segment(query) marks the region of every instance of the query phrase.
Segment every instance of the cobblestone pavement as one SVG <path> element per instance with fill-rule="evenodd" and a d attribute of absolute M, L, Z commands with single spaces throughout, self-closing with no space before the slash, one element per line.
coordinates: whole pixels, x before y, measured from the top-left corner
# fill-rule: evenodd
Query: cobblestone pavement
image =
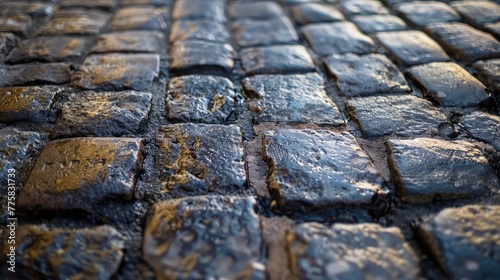
<path fill-rule="evenodd" d="M 499 279 L 500 269 L 500 1 L 320 0 L 50 0 L 24 1 L 0 0 L 0 215 L 2 227 L 0 279 Z"/>

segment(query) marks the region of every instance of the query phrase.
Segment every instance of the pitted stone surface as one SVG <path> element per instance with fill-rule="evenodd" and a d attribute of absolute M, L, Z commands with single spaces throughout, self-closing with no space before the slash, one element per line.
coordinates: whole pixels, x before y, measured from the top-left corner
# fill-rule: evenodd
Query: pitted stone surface
<path fill-rule="evenodd" d="M 394 134 L 401 136 L 416 136 L 425 133 L 429 133 L 433 134 L 438 133 L 438 128 L 442 125 L 448 122 L 446 116 L 434 107 L 432 103 L 420 98 L 410 95 L 389 95 L 387 96 L 382 96 L 359 98 L 350 99 L 346 103 L 347 112 L 349 116 L 358 126 L 364 135 L 370 137 L 379 137 Z"/>
<path fill-rule="evenodd" d="M 141 30 L 156 30 L 161 31 L 167 29 L 167 20 L 169 16 L 170 11 L 166 8 L 158 8 L 145 6 L 145 7 L 140 6 L 138 7 L 132 6 L 134 7 L 126 7 L 122 8 L 116 12 L 115 16 L 111 24 L 111 29 L 114 31 Z"/>
<path fill-rule="evenodd" d="M 32 20 L 29 16 L 21 14 L 15 14 L 11 15 L 2 15 L 0 18 L 0 32 L 11 32 L 20 35 L 26 36 L 30 35 L 32 27 Z"/>
<path fill-rule="evenodd" d="M 135 182 L 141 170 L 145 151 L 142 139 L 134 138 L 89 138 L 76 138 L 57 140 L 49 142 L 42 151 L 29 177 L 18 198 L 18 207 L 31 210 L 37 209 L 56 210 L 70 209 L 90 210 L 93 204 L 107 198 L 130 200 L 133 195 Z"/>
<path fill-rule="evenodd" d="M 283 10 L 278 3 L 269 1 L 260 1 L 253 3 L 252 2 L 246 3 L 236 3 L 230 7 L 229 12 L 232 17 L 238 19 L 244 18 L 247 19 L 258 19 L 260 20 L 265 19 L 269 19 L 278 18 L 284 16 Z"/>
<path fill-rule="evenodd" d="M 60 11 L 42 28 L 37 33 L 38 36 L 45 35 L 94 35 L 99 33 L 109 21 L 111 15 L 109 13 L 97 10 L 77 9 L 65 9 Z"/>
<path fill-rule="evenodd" d="M 160 53 L 164 52 L 165 44 L 164 34 L 156 31 L 126 31 L 124 32 L 118 32 L 103 34 L 99 37 L 96 43 L 91 50 L 92 53 L 126 52 L 141 53 Z"/>
<path fill-rule="evenodd" d="M 417 138 L 410 140 L 388 140 L 386 146 L 389 156 L 388 161 L 392 176 L 397 188 L 398 196 L 404 200 L 413 201 L 430 201 L 436 198 L 447 199 L 458 197 L 487 195 L 492 192 L 497 193 L 500 189 L 500 180 L 485 156 L 478 147 L 471 143 L 463 141 L 450 141 L 428 138 Z"/>
<path fill-rule="evenodd" d="M 462 123 L 465 129 L 470 133 L 471 133 L 472 137 L 485 142 L 493 146 L 496 150 L 500 151 L 500 117 L 490 114 L 483 112 L 478 111 L 469 114 L 462 117 Z"/>
<path fill-rule="evenodd" d="M 365 16 L 361 15 L 359 16 L 353 16 L 351 19 L 358 27 L 362 32 L 369 34 L 378 32 L 391 31 L 401 31 L 406 29 L 407 27 L 405 22 L 399 18 L 395 16 L 391 15 L 373 15 Z"/>
<path fill-rule="evenodd" d="M 449 57 L 440 46 L 424 33 L 420 31 L 396 31 L 394 32 L 384 32 L 376 33 L 376 37 L 391 53 L 397 61 L 408 66 L 410 66 L 432 62 L 439 62 L 448 61 Z"/>
<path fill-rule="evenodd" d="M 490 60 L 479 61 L 473 65 L 478 71 L 479 75 L 479 79 L 485 83 L 494 93 L 500 94 L 500 59 L 494 59 Z"/>
<path fill-rule="evenodd" d="M 208 123 L 223 123 L 234 113 L 235 99 L 234 87 L 232 82 L 226 78 L 216 76 L 200 75 L 188 75 L 190 76 L 175 77 L 170 79 L 167 88 L 167 100 L 166 102 L 167 116 L 170 120 L 185 122 Z"/>
<path fill-rule="evenodd" d="M 20 279 L 110 279 L 118 270 L 124 254 L 123 250 L 125 239 L 116 229 L 109 226 L 101 226 L 93 228 L 72 230 L 68 229 L 49 229 L 44 226 L 25 225 L 17 228 L 16 233 L 16 276 Z M 2 252 L 8 253 L 6 243 Z"/>
<path fill-rule="evenodd" d="M 173 23 L 170 34 L 169 41 L 172 43 L 177 41 L 194 40 L 208 41 L 219 42 L 223 43 L 227 41 L 230 36 L 228 31 L 223 23 L 215 22 L 211 20 L 178 20 Z"/>
<path fill-rule="evenodd" d="M 6 57 L 12 48 L 13 49 L 17 44 L 19 40 L 17 36 L 16 36 L 12 33 L 4 32 L 0 32 L 0 63 L 2 63 L 4 59 L 5 55 Z"/>
<path fill-rule="evenodd" d="M 373 0 L 351 0 L 349 1 L 345 1 L 341 2 L 340 7 L 341 11 L 347 16 L 360 15 L 385 14 L 389 14 L 389 10 L 384 6 L 382 2 Z"/>
<path fill-rule="evenodd" d="M 82 65 L 72 76 L 72 85 L 84 89 L 109 90 L 126 90 L 130 89 L 139 91 L 143 90 L 147 90 L 151 87 L 154 80 L 158 75 L 160 64 L 160 59 L 159 55 L 153 54 L 106 54 L 102 55 L 91 55 L 87 57 Z"/>
<path fill-rule="evenodd" d="M 74 61 L 76 62 L 82 60 L 88 52 L 93 42 L 90 38 L 68 37 L 37 37 L 39 38 L 28 39 L 21 41 L 14 50 L 10 53 L 6 59 L 6 62 L 12 64 L 37 61 L 42 62 L 57 62 Z"/>
<path fill-rule="evenodd" d="M 297 5 L 291 7 L 291 12 L 294 19 L 299 25 L 310 24 L 308 23 L 329 22 L 339 21 L 346 20 L 342 14 L 335 6 L 327 4 L 321 3 L 304 3 L 306 4 Z"/>
<path fill-rule="evenodd" d="M 409 2 L 400 4 L 395 6 L 395 9 L 399 12 L 414 25 L 419 27 L 423 27 L 430 23 L 443 22 L 452 22 L 461 20 L 460 16 L 455 10 L 445 3 L 433 1 L 416 1 L 414 2 Z"/>
<path fill-rule="evenodd" d="M 153 206 L 149 214 L 144 235 L 143 248 L 144 259 L 155 270 L 157 279 L 209 279 L 213 278 L 234 279 L 265 279 L 264 265 L 260 262 L 262 242 L 259 219 L 253 209 L 256 205 L 254 198 L 212 196 L 202 196 L 200 197 L 186 198 L 161 202 Z"/>
<path fill-rule="evenodd" d="M 243 49 L 240 53 L 243 68 L 244 68 L 246 75 L 265 74 L 285 74 L 302 73 L 314 71 L 314 66 L 313 61 L 306 48 L 299 45 L 286 46 L 278 45 L 279 46 L 256 47 Z"/>
<path fill-rule="evenodd" d="M 452 62 L 437 62 L 428 64 L 411 67 L 407 72 L 417 83 L 424 91 L 424 95 L 433 100 L 442 106 L 456 106 L 460 107 L 475 106 L 489 98 L 484 85 L 456 63 Z"/>
<path fill-rule="evenodd" d="M 71 77 L 71 63 L 45 63 L 43 64 L 22 64 L 6 66 L 0 65 L 0 87 L 9 86 L 17 86 L 39 84 L 62 84 L 68 82 Z"/>
<path fill-rule="evenodd" d="M 63 0 L 59 5 L 60 8 L 83 8 L 94 9 L 113 10 L 117 5 L 117 0 L 87 0 L 83 1 L 79 0 Z"/>
<path fill-rule="evenodd" d="M 339 207 L 344 205 L 369 206 L 376 200 L 389 193 L 382 186 L 383 181 L 368 157 L 361 149 L 353 136 L 346 132 L 338 133 L 323 130 L 319 131 L 311 130 L 296 130 L 290 129 L 273 132 L 268 132 L 263 135 L 264 158 L 269 168 L 267 180 L 271 194 L 281 210 L 288 211 L 297 210 L 301 211 L 314 210 Z"/>
<path fill-rule="evenodd" d="M 420 271 L 418 267 L 419 261 L 416 255 L 404 238 L 401 230 L 395 227 L 382 227 L 377 224 L 334 224 L 330 229 L 317 223 L 305 223 L 297 226 L 286 234 L 286 242 L 289 264 L 295 274 L 302 279 L 392 279 L 421 279 Z"/>
<path fill-rule="evenodd" d="M 14 87 L 0 88 L 0 121 L 5 122 L 10 122 L 24 120 L 43 123 L 49 121 L 49 115 L 53 105 L 62 89 L 58 87 L 44 86 L 46 87 L 33 86 L 35 87 Z"/>
<path fill-rule="evenodd" d="M 434 37 L 445 49 L 459 60 L 467 62 L 473 62 L 482 59 L 496 58 L 500 57 L 500 42 L 496 40 L 493 36 L 487 33 L 480 31 L 462 23 L 435 23 L 426 27 L 426 31 Z"/>
<path fill-rule="evenodd" d="M 500 21 L 500 5 L 491 1 L 453 1 L 450 5 L 462 14 L 463 17 L 470 23 L 479 27 L 483 26 L 486 23 Z"/>
<path fill-rule="evenodd" d="M 246 182 L 246 176 L 243 157 L 242 136 L 239 128 L 235 126 L 196 124 L 189 123 L 169 125 L 162 127 L 157 137 L 157 143 L 159 150 L 156 160 L 156 165 L 160 173 L 160 179 L 165 192 L 179 192 L 193 194 L 206 194 L 210 192 L 225 193 L 233 193 L 245 188 Z"/>
<path fill-rule="evenodd" d="M 301 32 L 308 43 L 317 54 L 323 56 L 334 54 L 352 53 L 363 54 L 375 52 L 375 44 L 371 38 L 360 32 L 356 25 L 350 22 L 336 22 L 334 23 L 326 23 L 310 24 L 302 27 Z"/>
<path fill-rule="evenodd" d="M 375 94 L 394 93 L 402 93 L 412 91 L 402 74 L 398 69 L 386 56 L 379 54 L 371 54 L 360 56 L 353 54 L 347 54 L 345 55 L 335 55 L 328 57 L 324 60 L 327 69 L 335 81 L 337 86 L 342 94 L 349 96 L 363 96 Z"/>
<path fill-rule="evenodd" d="M 205 19 L 223 23 L 226 21 L 225 12 L 225 1 L 221 0 L 213 0 L 209 1 L 201 0 L 176 0 L 174 6 L 173 5 L 172 16 L 175 19 Z"/>
<path fill-rule="evenodd" d="M 76 93 L 69 96 L 67 101 L 62 104 L 62 108 L 54 128 L 51 133 L 51 138 L 62 138 L 82 136 L 114 136 L 133 135 L 139 133 L 146 124 L 151 106 L 151 101 L 152 97 L 151 93 L 145 92 L 126 91 L 122 92 L 97 92 L 90 91 Z"/>
<path fill-rule="evenodd" d="M 294 43 L 298 41 L 298 36 L 292 24 L 288 18 L 284 17 L 274 18 L 276 19 L 260 20 L 244 19 L 233 22 L 232 26 L 235 42 L 241 47 L 259 46 L 277 44 L 283 44 Z"/>
<path fill-rule="evenodd" d="M 173 44 L 170 49 L 170 70 L 174 72 L 185 74 L 203 74 L 207 73 L 225 74 L 231 72 L 234 66 L 233 55 L 234 57 L 234 51 L 231 45 L 226 44 L 194 40 L 192 41 L 179 41 Z"/>
<path fill-rule="evenodd" d="M 258 75 L 243 79 L 244 95 L 251 100 L 250 105 L 250 110 L 258 113 L 255 119 L 255 123 L 272 122 L 281 122 L 310 123 L 334 125 L 343 125 L 344 122 L 335 104 L 330 100 L 325 91 L 323 79 L 316 73 L 301 75 Z"/>

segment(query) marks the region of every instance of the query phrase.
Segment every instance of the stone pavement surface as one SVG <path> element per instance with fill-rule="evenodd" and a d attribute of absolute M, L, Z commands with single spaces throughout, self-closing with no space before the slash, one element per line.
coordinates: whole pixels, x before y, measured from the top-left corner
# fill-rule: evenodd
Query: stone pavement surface
<path fill-rule="evenodd" d="M 429 1 L 385 0 L 0 0 L 0 261 L 0 279 L 494 279 L 500 276 L 500 31 L 500 1 L 446 0 Z M 15 272 L 8 261 L 14 258 Z"/>

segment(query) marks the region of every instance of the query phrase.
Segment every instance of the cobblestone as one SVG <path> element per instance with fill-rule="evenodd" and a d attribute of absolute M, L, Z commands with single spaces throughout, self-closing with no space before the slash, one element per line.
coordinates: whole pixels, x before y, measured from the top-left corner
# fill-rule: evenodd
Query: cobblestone
<path fill-rule="evenodd" d="M 498 40 L 500 40 L 500 21 L 497 21 L 499 22 L 485 24 L 485 30 L 490 33 Z"/>
<path fill-rule="evenodd" d="M 480 27 L 487 23 L 498 21 L 500 21 L 500 5 L 497 4 L 491 1 L 453 1 L 450 5 L 462 14 L 467 21 L 475 26 Z"/>
<path fill-rule="evenodd" d="M 84 2 L 77 0 L 63 0 L 59 5 L 60 8 L 85 8 L 92 9 L 113 10 L 118 5 L 117 0 L 87 0 Z"/>
<path fill-rule="evenodd" d="M 193 40 L 197 40 L 217 42 L 223 43 L 227 41 L 230 36 L 224 25 L 224 24 L 210 20 L 206 20 L 179 20 L 174 22 L 171 29 L 170 37 L 169 39 L 171 43 L 178 41 Z"/>
<path fill-rule="evenodd" d="M 401 31 L 406 29 L 407 27 L 406 23 L 398 17 L 391 15 L 371 15 L 369 16 L 353 16 L 351 19 L 358 27 L 361 31 L 368 34 L 387 31 Z"/>
<path fill-rule="evenodd" d="M 395 9 L 402 14 L 406 18 L 414 25 L 419 27 L 423 27 L 431 23 L 442 22 L 453 22 L 462 20 L 460 16 L 455 10 L 445 3 L 432 1 L 418 1 L 414 2 L 409 2 L 400 4 L 395 6 Z"/>
<path fill-rule="evenodd" d="M 43 123 L 48 121 L 51 110 L 61 90 L 60 88 L 56 87 L 46 86 L 42 87 L 38 86 L 32 87 L 14 87 L 0 88 L 0 121 L 5 122 L 10 122 L 22 120 L 26 120 Z"/>
<path fill-rule="evenodd" d="M 0 76 L 3 76 L 0 80 L 0 87 L 11 86 L 31 85 L 36 84 L 63 84 L 69 81 L 71 77 L 71 63 L 45 63 L 43 64 L 22 64 L 6 66 L 0 65 Z"/>
<path fill-rule="evenodd" d="M 106 25 L 110 18 L 110 14 L 106 12 L 96 10 L 76 9 L 66 9 L 58 12 L 55 15 L 47 24 L 37 32 L 37 35 L 94 35 L 99 33 Z"/>
<path fill-rule="evenodd" d="M 287 46 L 277 46 L 257 47 L 244 49 L 239 53 L 242 61 L 242 65 L 247 75 L 264 74 L 283 74 L 302 73 L 314 71 L 314 65 L 311 57 L 305 47 L 297 45 Z"/>
<path fill-rule="evenodd" d="M 121 52 L 144 53 L 162 53 L 165 46 L 165 39 L 163 33 L 152 31 L 125 31 L 123 32 L 117 32 L 104 34 L 99 37 L 96 43 L 91 50 L 92 53 L 104 53 Z"/>
<path fill-rule="evenodd" d="M 212 73 L 226 75 L 233 69 L 234 65 L 233 56 L 234 58 L 234 51 L 231 45 L 218 43 L 194 40 L 192 41 L 179 41 L 173 44 L 170 49 L 170 70 L 173 72 L 183 74 L 199 74 Z"/>
<path fill-rule="evenodd" d="M 167 28 L 167 20 L 169 17 L 169 10 L 165 8 L 153 7 L 145 6 L 143 7 L 125 7 L 118 10 L 111 24 L 111 29 L 114 31 L 141 30 L 156 30 L 160 31 Z"/>
<path fill-rule="evenodd" d="M 40 21 L 48 18 L 54 14 L 56 10 L 54 4 L 49 3 L 45 3 L 33 1 L 34 3 L 25 2 L 7 1 L 3 1 L 0 4 L 0 10 L 4 15 L 15 14 L 24 14 L 28 16 L 36 21 Z"/>
<path fill-rule="evenodd" d="M 378 1 L 370 0 L 353 0 L 351 1 L 342 1 L 340 5 L 340 9 L 346 16 L 361 15 L 384 14 L 389 14 L 389 10 L 384 6 L 382 2 Z"/>
<path fill-rule="evenodd" d="M 485 142 L 493 146 L 498 151 L 500 151 L 500 117 L 483 112 L 477 111 L 464 116 L 463 115 L 462 123 L 465 128 L 468 132 L 472 134 L 472 137 Z"/>
<path fill-rule="evenodd" d="M 174 5 L 172 11 L 172 17 L 175 19 L 206 19 L 222 23 L 226 21 L 224 10 L 225 8 L 224 1 L 216 0 L 211 1 L 199 0 L 177 0 Z"/>
<path fill-rule="evenodd" d="M 499 94 L 500 92 L 500 59 L 494 59 L 490 60 L 479 61 L 474 64 L 474 67 L 478 70 L 479 74 L 479 79 L 489 86 L 492 92 Z"/>
<path fill-rule="evenodd" d="M 12 15 L 2 15 L 0 18 L 0 32 L 11 32 L 20 35 L 26 36 L 30 35 L 32 27 L 33 26 L 31 17 L 26 15 L 18 14 Z"/>
<path fill-rule="evenodd" d="M 274 18 L 276 19 L 261 20 L 243 19 L 234 22 L 232 26 L 235 41 L 240 47 L 261 46 L 265 45 L 294 43 L 298 41 L 298 36 L 294 29 L 292 24 L 288 18 L 284 17 Z"/>
<path fill-rule="evenodd" d="M 278 3 L 269 1 L 260 1 L 256 3 L 249 2 L 251 3 L 236 3 L 230 7 L 230 12 L 231 17 L 238 19 L 256 19 L 260 20 L 265 19 L 272 19 L 279 18 L 285 16 L 283 10 Z"/>
<path fill-rule="evenodd" d="M 304 3 L 306 4 L 297 5 L 291 7 L 291 12 L 294 19 L 299 25 L 310 24 L 308 23 L 330 22 L 346 20 L 342 14 L 335 6 L 321 3 Z"/>

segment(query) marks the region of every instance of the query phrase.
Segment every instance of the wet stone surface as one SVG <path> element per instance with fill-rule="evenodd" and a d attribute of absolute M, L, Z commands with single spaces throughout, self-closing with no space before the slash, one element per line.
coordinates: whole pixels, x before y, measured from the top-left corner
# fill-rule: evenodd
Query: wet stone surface
<path fill-rule="evenodd" d="M 424 90 L 424 95 L 442 106 L 459 107 L 475 106 L 489 98 L 484 85 L 456 63 L 450 62 L 437 62 L 428 64 L 411 67 L 407 72 L 412 79 Z"/>
<path fill-rule="evenodd" d="M 301 28 L 301 32 L 308 43 L 318 55 L 323 56 L 334 54 L 352 53 L 363 54 L 375 52 L 375 45 L 372 39 L 360 32 L 356 25 L 350 22 L 337 22 L 335 23 L 326 23 L 310 24 Z"/>
<path fill-rule="evenodd" d="M 296 43 L 298 40 L 298 36 L 292 24 L 288 18 L 284 17 L 280 17 L 274 19 L 262 20 L 244 19 L 236 21 L 232 24 L 233 34 L 236 43 L 241 47 L 260 46 L 278 44 L 283 44 Z"/>
<path fill-rule="evenodd" d="M 286 244 L 290 266 L 294 269 L 293 273 L 302 279 L 420 279 L 421 275 L 418 266 L 419 261 L 416 255 L 404 238 L 400 229 L 393 227 L 384 228 L 377 224 L 336 224 L 329 228 L 317 223 L 305 223 L 297 226 L 287 233 Z"/>
<path fill-rule="evenodd" d="M 147 90 L 151 87 L 154 80 L 158 75 L 160 64 L 160 59 L 159 55 L 153 54 L 106 54 L 102 55 L 91 55 L 87 57 L 82 65 L 72 76 L 72 85 L 84 89 L 107 90 L 126 90 L 130 89 L 139 91 L 143 90 Z"/>
<path fill-rule="evenodd" d="M 400 136 L 416 136 L 424 133 L 429 134 L 437 134 L 441 126 L 448 122 L 447 117 L 428 101 L 411 95 L 389 95 L 383 96 L 356 98 L 351 99 L 346 102 L 347 111 L 349 118 L 355 122 L 366 137 L 377 137 L 394 134 Z"/>
<path fill-rule="evenodd" d="M 68 100 L 62 104 L 62 108 L 54 128 L 51 133 L 51 138 L 61 138 L 83 136 L 113 136 L 134 135 L 139 133 L 146 124 L 151 106 L 151 101 L 152 97 L 151 93 L 145 92 L 126 91 L 120 92 L 97 92 L 90 91 L 76 93 L 69 95 Z"/>
<path fill-rule="evenodd" d="M 219 0 L 213 0 L 209 1 L 201 0 L 177 0 L 174 5 L 172 9 L 172 15 L 173 19 L 205 19 L 223 23 L 226 21 L 225 12 L 225 1 Z"/>
<path fill-rule="evenodd" d="M 478 70 L 479 78 L 490 88 L 492 92 L 499 94 L 500 92 L 500 59 L 494 59 L 490 60 L 479 61 L 472 66 Z"/>
<path fill-rule="evenodd" d="M 371 54 L 360 56 L 353 54 L 347 54 L 345 55 L 334 55 L 326 58 L 324 62 L 328 71 L 335 81 L 337 86 L 342 94 L 349 96 L 363 96 L 376 94 L 393 93 L 402 93 L 412 91 L 402 74 L 398 69 L 386 56 L 379 54 Z"/>
<path fill-rule="evenodd" d="M 437 198 L 442 199 L 471 196 L 483 196 L 492 192 L 499 193 L 500 180 L 485 156 L 478 147 L 471 143 L 463 141 L 448 141 L 429 138 L 417 138 L 410 140 L 390 140 L 385 144 L 389 155 L 388 161 L 392 176 L 397 188 L 398 196 L 404 200 L 413 201 L 430 201 Z"/>
<path fill-rule="evenodd" d="M 358 27 L 362 32 L 369 34 L 378 32 L 391 31 L 401 31 L 407 29 L 406 23 L 401 19 L 395 16 L 391 15 L 372 15 L 368 16 L 353 16 L 351 19 Z"/>
<path fill-rule="evenodd" d="M 255 3 L 250 2 L 248 3 L 243 2 L 241 3 L 236 2 L 235 4 L 230 7 L 229 12 L 232 17 L 238 19 L 244 18 L 245 19 L 267 19 L 278 18 L 284 16 L 283 10 L 278 3 L 269 1 L 259 1 Z"/>
<path fill-rule="evenodd" d="M 482 59 L 496 58 L 500 57 L 500 43 L 490 34 L 480 31 L 462 23 L 437 23 L 427 26 L 426 31 L 434 37 L 445 49 L 459 60 L 467 62 L 473 62 Z"/>
<path fill-rule="evenodd" d="M 37 33 L 38 36 L 47 35 L 94 35 L 99 33 L 109 21 L 111 15 L 109 13 L 97 10 L 77 9 L 65 9 L 60 11 L 42 28 Z"/>
<path fill-rule="evenodd" d="M 170 48 L 170 70 L 175 73 L 184 74 L 220 74 L 225 75 L 233 70 L 234 64 L 233 58 L 234 54 L 234 51 L 231 45 L 226 44 L 195 40 L 191 41 L 179 41 L 173 44 Z"/>
<path fill-rule="evenodd" d="M 186 198 L 161 202 L 152 207 L 146 225 L 143 244 L 144 259 L 155 270 L 157 279 L 209 279 L 213 278 L 234 279 L 265 279 L 264 265 L 260 262 L 262 241 L 259 219 L 253 209 L 256 205 L 254 198 L 213 196 Z"/>
<path fill-rule="evenodd" d="M 128 52 L 141 53 L 160 53 L 164 52 L 165 44 L 165 39 L 162 33 L 154 31 L 127 31 L 125 32 L 117 32 L 104 34 L 99 37 L 96 43 L 91 50 L 92 53 Z"/>
<path fill-rule="evenodd" d="M 43 123 L 49 121 L 49 116 L 53 105 L 61 91 L 61 88 L 48 86 L 41 87 L 37 86 L 31 87 L 14 87 L 0 88 L 0 121 L 5 122 L 10 122 L 22 120 L 26 120 Z"/>
<path fill-rule="evenodd" d="M 117 11 L 111 24 L 111 29 L 114 31 L 141 30 L 157 30 L 159 31 L 167 29 L 167 20 L 169 17 L 169 13 L 170 11 L 166 8 L 159 8 L 143 6 L 137 7 L 125 7 Z"/>
<path fill-rule="evenodd" d="M 290 10 L 295 21 L 300 25 L 309 24 L 309 23 L 328 22 L 341 21 L 345 19 L 341 12 L 334 6 L 332 5 L 321 3 L 307 3 L 299 5 L 292 6 Z"/>
<path fill-rule="evenodd" d="M 20 35 L 26 36 L 30 35 L 32 27 L 32 20 L 29 16 L 21 14 L 15 14 L 11 15 L 2 15 L 0 18 L 0 32 L 11 32 Z"/>
<path fill-rule="evenodd" d="M 237 192 L 246 188 L 246 176 L 243 157 L 242 136 L 239 128 L 235 126 L 192 124 L 164 125 L 157 136 L 157 143 L 159 150 L 156 159 L 156 166 L 160 173 L 160 179 L 164 191 L 194 195 L 205 194 L 211 192 L 227 194 Z"/>
<path fill-rule="evenodd" d="M 410 66 L 432 62 L 439 62 L 448 61 L 449 57 L 440 46 L 424 33 L 420 31 L 398 31 L 394 32 L 384 32 L 376 33 L 376 37 L 384 47 L 386 47 L 398 62 L 408 66 Z"/>
<path fill-rule="evenodd" d="M 302 73 L 314 71 L 314 65 L 311 57 L 305 47 L 298 45 L 294 45 L 290 46 L 275 46 L 261 47 L 245 48 L 239 53 L 242 61 L 242 65 L 245 71 L 246 75 L 265 74 L 285 74 Z"/>
<path fill-rule="evenodd" d="M 18 198 L 18 207 L 29 210 L 56 210 L 69 209 L 90 210 L 92 205 L 106 198 L 130 200 L 133 195 L 135 182 L 141 170 L 143 158 L 145 153 L 142 139 L 134 138 L 92 138 L 76 138 L 57 140 L 49 142 L 42 151 L 29 177 Z"/>
<path fill-rule="evenodd" d="M 458 208 L 451 208 L 443 210 L 437 215 L 423 224 L 420 229 L 422 237 L 430 248 L 448 277 L 453 278 L 480 279 L 494 279 L 500 274 L 500 242 L 498 231 L 500 224 L 498 217 L 500 214 L 500 206 L 491 206 L 471 205 Z"/>
<path fill-rule="evenodd" d="M 316 73 L 301 75 L 258 75 L 243 79 L 244 96 L 250 100 L 249 110 L 257 113 L 255 120 L 256 123 L 275 122 L 311 123 L 333 125 L 344 125 L 343 119 L 334 103 L 330 100 L 325 91 L 323 79 Z"/>
<path fill-rule="evenodd" d="M 400 4 L 395 6 L 395 9 L 399 12 L 414 25 L 418 27 L 423 27 L 430 23 L 441 22 L 452 22 L 461 20 L 460 16 L 455 10 L 445 3 L 433 1 L 417 1 L 415 2 L 409 2 Z"/>
<path fill-rule="evenodd" d="M 462 117 L 462 124 L 467 131 L 471 133 L 472 137 L 479 140 L 487 143 L 491 145 L 498 151 L 500 151 L 500 117 L 490 114 L 483 112 L 478 111 L 469 114 Z"/>
<path fill-rule="evenodd" d="M 9 86 L 15 86 L 39 84 L 62 84 L 69 81 L 71 77 L 71 64 L 67 63 L 46 63 L 42 64 L 24 64 L 5 66 L 0 65 L 0 75 L 3 79 L 0 79 L 0 87 Z"/>
<path fill-rule="evenodd" d="M 234 113 L 235 99 L 234 87 L 232 82 L 226 78 L 216 76 L 200 75 L 187 75 L 189 76 L 175 77 L 170 79 L 167 88 L 167 97 L 166 106 L 168 119 L 175 121 L 185 122 L 208 123 L 223 123 Z"/>
<path fill-rule="evenodd" d="M 500 21 L 500 5 L 491 1 L 455 1 L 451 3 L 452 7 L 462 14 L 463 17 L 470 23 L 478 27 L 482 26 L 486 23 Z"/>
<path fill-rule="evenodd" d="M 270 131 L 263 135 L 264 158 L 269 168 L 267 180 L 270 191 L 280 210 L 287 211 L 305 211 L 341 207 L 345 205 L 372 206 L 373 202 L 383 196 L 387 195 L 387 191 L 382 186 L 383 180 L 375 169 L 369 158 L 361 149 L 353 136 L 346 132 L 338 133 L 322 130 L 318 131 L 310 130 L 290 130 Z"/>
<path fill-rule="evenodd" d="M 66 229 L 49 229 L 45 226 L 25 225 L 16 229 L 16 276 L 10 279 L 95 279 L 109 279 L 118 269 L 123 258 L 124 238 L 115 228 L 108 226 L 103 226 L 87 229 L 70 230 Z M 1 252 L 9 253 L 6 245 Z"/>
<path fill-rule="evenodd" d="M 178 20 L 173 23 L 170 34 L 169 41 L 172 43 L 176 41 L 195 40 L 218 42 L 224 43 L 228 40 L 230 36 L 228 31 L 223 23 L 215 22 L 211 20 Z"/>
<path fill-rule="evenodd" d="M 379 1 L 369 0 L 352 0 L 346 1 L 341 2 L 340 7 L 341 11 L 347 16 L 360 15 L 385 14 L 389 14 L 389 10 L 385 7 L 383 3 Z"/>

